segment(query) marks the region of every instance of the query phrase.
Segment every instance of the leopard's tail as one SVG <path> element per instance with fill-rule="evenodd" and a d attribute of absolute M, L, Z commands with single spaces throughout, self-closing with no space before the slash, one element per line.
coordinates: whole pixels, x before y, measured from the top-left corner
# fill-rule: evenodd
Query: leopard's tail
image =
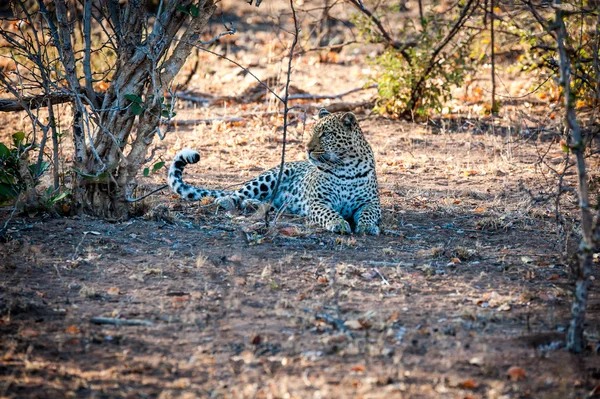
<path fill-rule="evenodd" d="M 192 186 L 184 182 L 182 177 L 183 171 L 186 165 L 199 162 L 200 158 L 200 154 L 193 150 L 185 148 L 177 153 L 169 169 L 168 176 L 168 182 L 172 191 L 176 193 L 184 199 L 192 201 L 201 199 L 205 197 L 211 197 L 218 198 L 225 195 L 224 191 L 204 189 Z"/>

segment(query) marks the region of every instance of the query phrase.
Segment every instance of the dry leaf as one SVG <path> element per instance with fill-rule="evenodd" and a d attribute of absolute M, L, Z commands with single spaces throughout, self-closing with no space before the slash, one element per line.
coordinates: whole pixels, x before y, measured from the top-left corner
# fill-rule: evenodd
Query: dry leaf
<path fill-rule="evenodd" d="M 469 360 L 469 362 L 470 364 L 480 366 L 483 364 L 483 359 L 480 357 L 474 357 Z"/>
<path fill-rule="evenodd" d="M 298 233 L 300 233 L 298 229 L 294 226 L 286 226 L 288 227 L 283 227 L 278 230 L 280 234 L 291 237 L 295 237 L 301 235 Z"/>
<path fill-rule="evenodd" d="M 356 365 L 351 367 L 351 370 L 355 372 L 364 372 L 365 370 L 365 366 L 363 365 Z"/>
<path fill-rule="evenodd" d="M 476 213 L 481 213 L 485 211 L 485 208 L 483 207 L 479 207 L 475 208 L 473 212 Z"/>
<path fill-rule="evenodd" d="M 112 287 L 107 290 L 107 294 L 112 295 L 120 295 L 121 293 L 119 288 L 117 287 Z"/>
<path fill-rule="evenodd" d="M 27 338 L 31 338 L 36 337 L 38 336 L 38 332 L 30 328 L 24 328 L 20 333 L 21 336 Z"/>
<path fill-rule="evenodd" d="M 129 276 L 129 279 L 134 281 L 143 282 L 144 282 L 144 279 L 142 274 L 133 274 Z"/>
<path fill-rule="evenodd" d="M 363 326 L 360 322 L 359 320 L 347 320 L 344 324 L 345 327 L 350 329 L 353 330 L 359 330 L 363 328 Z"/>
<path fill-rule="evenodd" d="M 559 277 L 559 275 L 557 274 L 552 274 L 548 279 L 552 281 L 557 280 Z"/>
<path fill-rule="evenodd" d="M 507 374 L 513 382 L 514 381 L 520 381 L 525 379 L 526 377 L 526 372 L 524 368 L 516 366 L 513 366 L 508 369 Z"/>
<path fill-rule="evenodd" d="M 460 388 L 467 389 L 476 389 L 478 386 L 477 382 L 476 382 L 472 379 L 471 379 L 460 382 L 458 385 Z"/>
<path fill-rule="evenodd" d="M 80 330 L 76 325 L 72 325 L 68 327 L 67 327 L 65 331 L 70 334 L 77 334 L 81 331 Z"/>
<path fill-rule="evenodd" d="M 262 343 L 263 341 L 262 337 L 261 336 L 257 334 L 258 335 L 255 335 L 251 338 L 250 343 L 253 345 L 258 345 Z"/>
<path fill-rule="evenodd" d="M 509 311 L 511 308 L 509 304 L 506 303 L 502 305 L 497 308 L 498 311 Z"/>

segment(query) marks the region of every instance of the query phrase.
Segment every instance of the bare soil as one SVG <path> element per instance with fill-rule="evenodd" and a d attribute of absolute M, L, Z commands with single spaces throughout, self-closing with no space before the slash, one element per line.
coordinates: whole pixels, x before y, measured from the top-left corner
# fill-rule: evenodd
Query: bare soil
<path fill-rule="evenodd" d="M 267 227 L 260 214 L 223 213 L 208 202 L 187 203 L 164 191 L 138 203 L 140 217 L 113 223 L 88 217 L 60 217 L 48 212 L 12 215 L 13 207 L 0 208 L 0 228 L 7 222 L 0 247 L 0 398 L 193 398 L 197 397 L 270 398 L 557 398 L 585 398 L 600 382 L 600 361 L 597 354 L 600 302 L 596 286 L 592 288 L 587 325 L 589 349 L 578 357 L 564 350 L 563 341 L 569 318 L 571 278 L 552 203 L 534 201 L 534 197 L 552 188 L 545 179 L 550 166 L 559 164 L 564 156 L 558 144 L 541 132 L 528 130 L 532 120 L 515 119 L 527 105 L 506 106 L 495 122 L 477 113 L 476 104 L 457 103 L 470 118 L 453 117 L 422 123 L 399 122 L 357 111 L 362 127 L 376 154 L 384 218 L 381 237 L 339 236 L 307 225 L 303 219 L 283 214 Z M 279 163 L 282 123 L 278 104 L 268 97 L 263 103 L 243 104 L 225 101 L 205 107 L 181 101 L 178 120 L 238 116 L 242 120 L 175 125 L 164 141 L 157 142 L 155 159 L 169 162 L 181 147 L 200 149 L 203 161 L 185 170 L 188 182 L 209 187 L 232 187 Z M 365 84 L 364 56 L 351 49 L 341 54 L 308 54 L 296 60 L 293 85 L 310 93 L 339 93 Z M 232 86 L 243 90 L 252 83 L 227 62 L 202 55 L 204 72 L 193 77 L 194 95 L 226 96 Z M 312 120 L 296 113 L 291 120 L 286 159 L 301 159 Z M 281 69 L 280 63 L 263 63 L 251 48 L 250 34 L 232 39 L 244 49 L 235 58 L 256 66 L 263 78 Z M 140 180 L 139 196 L 165 183 L 164 169 Z M 3 126 L 27 126 L 23 115 L 2 115 Z M 98 317 L 144 325 L 95 324 Z M 257 31 L 251 39 L 274 44 L 271 34 Z M 369 100 L 369 90 L 343 99 L 349 101 Z M 68 141 L 64 150 L 64 168 L 69 169 Z M 574 187 L 573 174 L 568 173 L 564 181 Z M 284 53 L 286 41 L 273 51 Z M 575 196 L 565 195 L 573 208 Z M 318 103 L 327 107 L 335 100 Z"/>
<path fill-rule="evenodd" d="M 116 224 L 88 218 L 58 218 L 45 215 L 13 218 L 2 245 L 0 311 L 2 396 L 13 397 L 364 397 L 459 398 L 576 398 L 593 389 L 600 374 L 600 363 L 592 350 L 581 356 L 570 355 L 561 345 L 569 314 L 570 290 L 568 269 L 562 262 L 551 212 L 534 206 L 517 184 L 536 178 L 535 171 L 524 167 L 529 149 L 525 147 L 507 163 L 493 156 L 505 146 L 493 147 L 501 137 L 464 132 L 435 134 L 427 127 L 375 118 L 361 122 L 377 154 L 381 184 L 385 234 L 379 237 L 341 236 L 313 229 L 298 218 L 282 216 L 268 233 L 260 217 L 217 212 L 213 205 L 184 202 L 165 193 L 145 204 L 145 216 Z M 186 174 L 191 182 L 215 186 L 241 181 L 239 144 L 219 164 L 215 158 L 225 141 L 253 134 L 235 125 L 225 131 L 207 130 L 200 140 L 207 159 Z M 278 157 L 277 150 L 249 144 L 243 147 L 248 160 L 275 165 Z M 89 321 L 94 317 L 147 320 L 152 326 L 95 325 Z M 593 291 L 588 324 L 592 333 L 597 325 L 599 302 Z"/>

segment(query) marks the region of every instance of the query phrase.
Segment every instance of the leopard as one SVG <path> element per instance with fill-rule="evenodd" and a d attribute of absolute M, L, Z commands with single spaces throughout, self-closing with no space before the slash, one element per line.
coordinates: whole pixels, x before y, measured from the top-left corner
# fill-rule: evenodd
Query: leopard
<path fill-rule="evenodd" d="M 329 112 L 322 108 L 312 129 L 311 137 L 306 146 L 307 160 L 286 162 L 267 171 L 241 185 L 239 189 L 230 191 L 199 188 L 184 182 L 182 177 L 185 166 L 200 162 L 200 153 L 186 147 L 177 153 L 168 171 L 168 182 L 171 190 L 185 200 L 196 201 L 211 196 L 219 207 L 229 211 L 236 208 L 245 209 L 269 202 L 277 209 L 293 214 L 306 217 L 310 223 L 339 234 L 380 235 L 381 210 L 374 154 L 362 131 L 355 114 L 351 112 Z M 280 183 L 274 198 L 271 198 L 280 179 Z"/>

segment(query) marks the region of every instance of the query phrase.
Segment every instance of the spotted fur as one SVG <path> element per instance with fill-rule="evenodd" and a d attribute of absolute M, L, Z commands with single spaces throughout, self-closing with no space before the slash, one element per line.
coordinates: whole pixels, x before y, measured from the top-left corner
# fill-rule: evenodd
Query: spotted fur
<path fill-rule="evenodd" d="M 323 109 L 319 113 L 319 119 L 313 128 L 312 137 L 307 145 L 308 161 L 301 161 L 285 163 L 280 187 L 273 203 L 276 208 L 285 207 L 286 211 L 308 217 L 310 221 L 336 233 L 350 233 L 353 226 L 356 233 L 378 235 L 380 231 L 381 212 L 373 152 L 362 132 L 354 114 L 341 112 L 332 114 Z M 197 200 L 210 196 L 215 198 L 218 205 L 227 209 L 252 205 L 269 200 L 275 187 L 280 167 L 276 167 L 247 182 L 239 189 L 235 191 L 207 190 L 186 184 L 182 178 L 183 169 L 187 164 L 199 162 L 200 156 L 196 151 L 185 149 L 177 154 L 169 170 L 169 184 L 172 190 L 186 200 Z"/>

